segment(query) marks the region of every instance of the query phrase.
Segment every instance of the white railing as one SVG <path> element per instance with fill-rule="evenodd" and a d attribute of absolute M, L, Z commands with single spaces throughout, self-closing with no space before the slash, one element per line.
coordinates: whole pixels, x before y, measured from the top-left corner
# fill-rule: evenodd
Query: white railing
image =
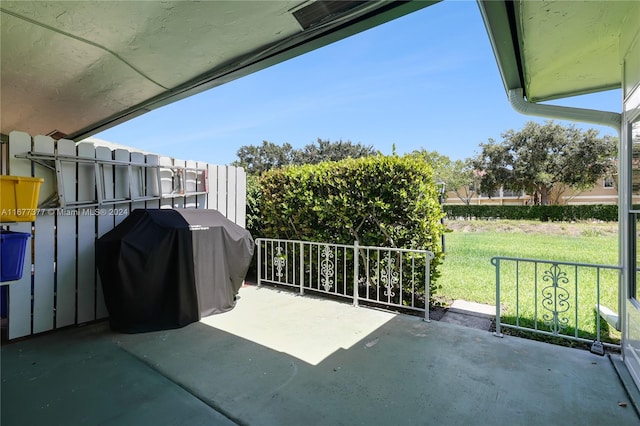
<path fill-rule="evenodd" d="M 385 306 L 423 312 L 425 320 L 429 320 L 430 274 L 430 264 L 434 256 L 432 252 L 421 250 L 375 247 L 324 243 L 303 241 L 258 238 L 256 242 L 257 250 L 257 286 L 264 284 L 281 285 L 298 288 L 301 295 L 308 291 L 352 300 L 356 307 L 362 302 L 369 304 Z"/>
<path fill-rule="evenodd" d="M 569 262 L 503 257 L 495 257 L 490 260 L 496 270 L 496 335 L 501 336 L 502 327 L 584 342 L 592 344 L 592 352 L 603 353 L 603 347 L 621 348 L 616 340 L 601 334 L 608 329 L 614 334 L 615 325 L 611 325 L 601 319 L 601 313 L 605 305 L 617 308 L 619 277 L 622 269 L 618 266 Z"/>

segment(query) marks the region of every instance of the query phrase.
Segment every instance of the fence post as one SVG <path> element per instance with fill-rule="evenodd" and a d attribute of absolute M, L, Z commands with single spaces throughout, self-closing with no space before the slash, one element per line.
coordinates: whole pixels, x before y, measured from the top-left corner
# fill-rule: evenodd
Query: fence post
<path fill-rule="evenodd" d="M 258 251 L 257 256 L 257 270 L 258 268 L 257 275 L 257 284 L 258 288 L 261 284 L 262 274 L 262 268 L 261 264 L 262 264 L 261 260 L 262 255 L 261 250 L 261 239 L 257 239 L 256 242 L 256 247 Z"/>
<path fill-rule="evenodd" d="M 300 253 L 299 257 L 300 263 L 300 295 L 304 295 L 304 243 L 300 241 Z"/>
<path fill-rule="evenodd" d="M 431 258 L 428 252 L 425 255 L 425 261 L 426 259 L 425 266 L 425 309 L 424 316 L 423 320 L 426 322 L 430 322 L 429 311 L 430 305 L 429 307 L 430 301 L 430 262 Z M 401 289 L 402 287 L 402 283 L 400 283 Z"/>
<path fill-rule="evenodd" d="M 498 337 L 503 337 L 500 326 L 501 322 L 500 313 L 500 259 L 495 257 L 491 259 L 491 262 L 494 266 L 496 270 L 496 320 L 495 318 L 496 324 L 496 330 L 493 334 Z"/>
<path fill-rule="evenodd" d="M 596 342 L 601 342 L 601 316 L 600 293 L 600 277 L 601 279 L 600 271 L 600 267 L 596 267 L 596 277 L 597 293 L 596 316 Z M 577 311 L 577 306 L 576 309 Z"/>
<path fill-rule="evenodd" d="M 353 292 L 354 296 L 353 297 L 353 301 L 354 307 L 358 307 L 358 301 L 359 293 L 358 295 L 359 273 L 359 245 L 357 239 L 354 243 L 354 273 Z"/>

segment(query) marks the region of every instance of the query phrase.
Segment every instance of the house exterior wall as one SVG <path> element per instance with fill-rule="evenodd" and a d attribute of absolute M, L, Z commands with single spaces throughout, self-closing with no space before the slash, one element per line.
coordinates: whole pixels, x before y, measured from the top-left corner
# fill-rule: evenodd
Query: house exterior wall
<path fill-rule="evenodd" d="M 529 196 L 518 197 L 497 195 L 490 197 L 486 195 L 475 195 L 469 199 L 469 205 L 524 205 L 528 204 L 530 200 Z M 455 192 L 449 191 L 445 200 L 444 199 L 444 204 L 449 205 L 465 205 L 467 203 L 458 197 Z"/>
<path fill-rule="evenodd" d="M 618 191 L 615 185 L 611 186 L 609 181 L 605 186 L 605 179 L 600 179 L 591 189 L 583 191 L 576 191 L 569 189 L 563 191 L 559 194 L 552 195 L 551 198 L 558 201 L 552 204 L 570 205 L 603 204 L 609 204 L 613 205 L 618 203 Z M 531 203 L 531 198 L 528 194 L 518 197 L 510 195 L 505 195 L 502 191 L 498 191 L 492 196 L 474 194 L 469 200 L 469 205 L 526 205 Z M 462 205 L 467 204 L 453 191 L 448 191 L 444 203 L 448 205 Z M 632 204 L 640 204 L 640 194 L 633 196 Z"/>

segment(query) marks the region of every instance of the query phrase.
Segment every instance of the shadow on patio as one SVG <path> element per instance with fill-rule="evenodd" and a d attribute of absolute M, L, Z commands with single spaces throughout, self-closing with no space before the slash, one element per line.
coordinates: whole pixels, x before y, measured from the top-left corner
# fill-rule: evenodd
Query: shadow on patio
<path fill-rule="evenodd" d="M 152 424 L 156 425 L 197 424 L 308 425 L 366 424 L 371 425 L 410 424 L 599 424 L 636 425 L 639 419 L 609 359 L 583 351 L 510 337 L 496 338 L 491 333 L 435 321 L 428 323 L 416 318 L 263 288 L 242 287 L 238 306 L 229 313 L 213 316 L 181 329 L 133 335 L 111 333 L 105 323 L 66 330 L 10 344 L 2 348 L 2 425 L 61 424 Z"/>

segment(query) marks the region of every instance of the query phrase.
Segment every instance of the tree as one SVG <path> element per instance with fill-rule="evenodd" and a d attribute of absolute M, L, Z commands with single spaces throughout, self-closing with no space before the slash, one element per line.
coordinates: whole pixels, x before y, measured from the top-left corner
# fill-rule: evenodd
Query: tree
<path fill-rule="evenodd" d="M 446 190 L 455 192 L 459 199 L 468 205 L 471 199 L 475 194 L 477 186 L 477 179 L 470 159 L 452 161 L 448 156 L 440 154 L 436 151 L 427 151 L 422 149 L 413 152 L 412 155 L 416 155 L 426 161 L 433 168 L 436 181 L 445 185 Z"/>
<path fill-rule="evenodd" d="M 265 171 L 290 165 L 317 164 L 326 161 L 338 161 L 348 158 L 359 158 L 377 154 L 373 147 L 341 140 L 334 142 L 318 138 L 316 142 L 308 144 L 301 149 L 295 149 L 288 143 L 278 145 L 264 140 L 261 146 L 247 145 L 240 148 L 237 152 L 239 160 L 231 163 L 236 166 L 244 167 L 249 175 L 260 174 Z"/>
<path fill-rule="evenodd" d="M 259 174 L 267 170 L 292 164 L 294 156 L 294 151 L 292 146 L 287 142 L 281 146 L 264 140 L 260 146 L 249 145 L 243 146 L 236 152 L 239 160 L 231 163 L 236 166 L 244 167 L 248 174 L 252 175 Z"/>
<path fill-rule="evenodd" d="M 294 164 L 298 165 L 307 164 L 317 164 L 326 161 L 339 161 L 348 158 L 359 158 L 377 154 L 373 146 L 366 146 L 359 143 L 354 144 L 350 141 L 344 141 L 340 140 L 335 142 L 328 140 L 321 140 L 319 137 L 315 143 L 308 144 L 303 148 L 295 152 L 294 157 Z"/>
<path fill-rule="evenodd" d="M 472 161 L 474 169 L 480 172 L 480 192 L 491 194 L 502 187 L 507 190 L 522 191 L 532 196 L 536 204 L 549 204 L 553 193 L 563 185 L 572 189 L 581 190 L 591 187 L 601 178 L 611 173 L 615 165 L 614 161 L 617 142 L 615 138 L 608 136 L 598 138 L 598 131 L 591 129 L 583 132 L 572 125 L 565 127 L 552 121 L 548 121 L 543 125 L 529 121 L 521 131 L 509 130 L 502 134 L 502 142 L 497 142 L 492 139 L 480 145 L 482 151 Z"/>
<path fill-rule="evenodd" d="M 436 181 L 444 181 L 444 176 L 448 174 L 447 170 L 451 168 L 452 161 L 448 156 L 440 154 L 436 151 L 428 151 L 424 149 L 413 151 L 411 155 L 417 156 L 428 163 L 433 170 Z"/>
<path fill-rule="evenodd" d="M 452 164 L 448 175 L 443 179 L 446 184 L 448 189 L 455 192 L 456 196 L 467 205 L 469 205 L 472 198 L 477 192 L 479 185 L 479 176 L 474 170 L 472 163 L 470 159 L 463 160 L 455 160 Z"/>

